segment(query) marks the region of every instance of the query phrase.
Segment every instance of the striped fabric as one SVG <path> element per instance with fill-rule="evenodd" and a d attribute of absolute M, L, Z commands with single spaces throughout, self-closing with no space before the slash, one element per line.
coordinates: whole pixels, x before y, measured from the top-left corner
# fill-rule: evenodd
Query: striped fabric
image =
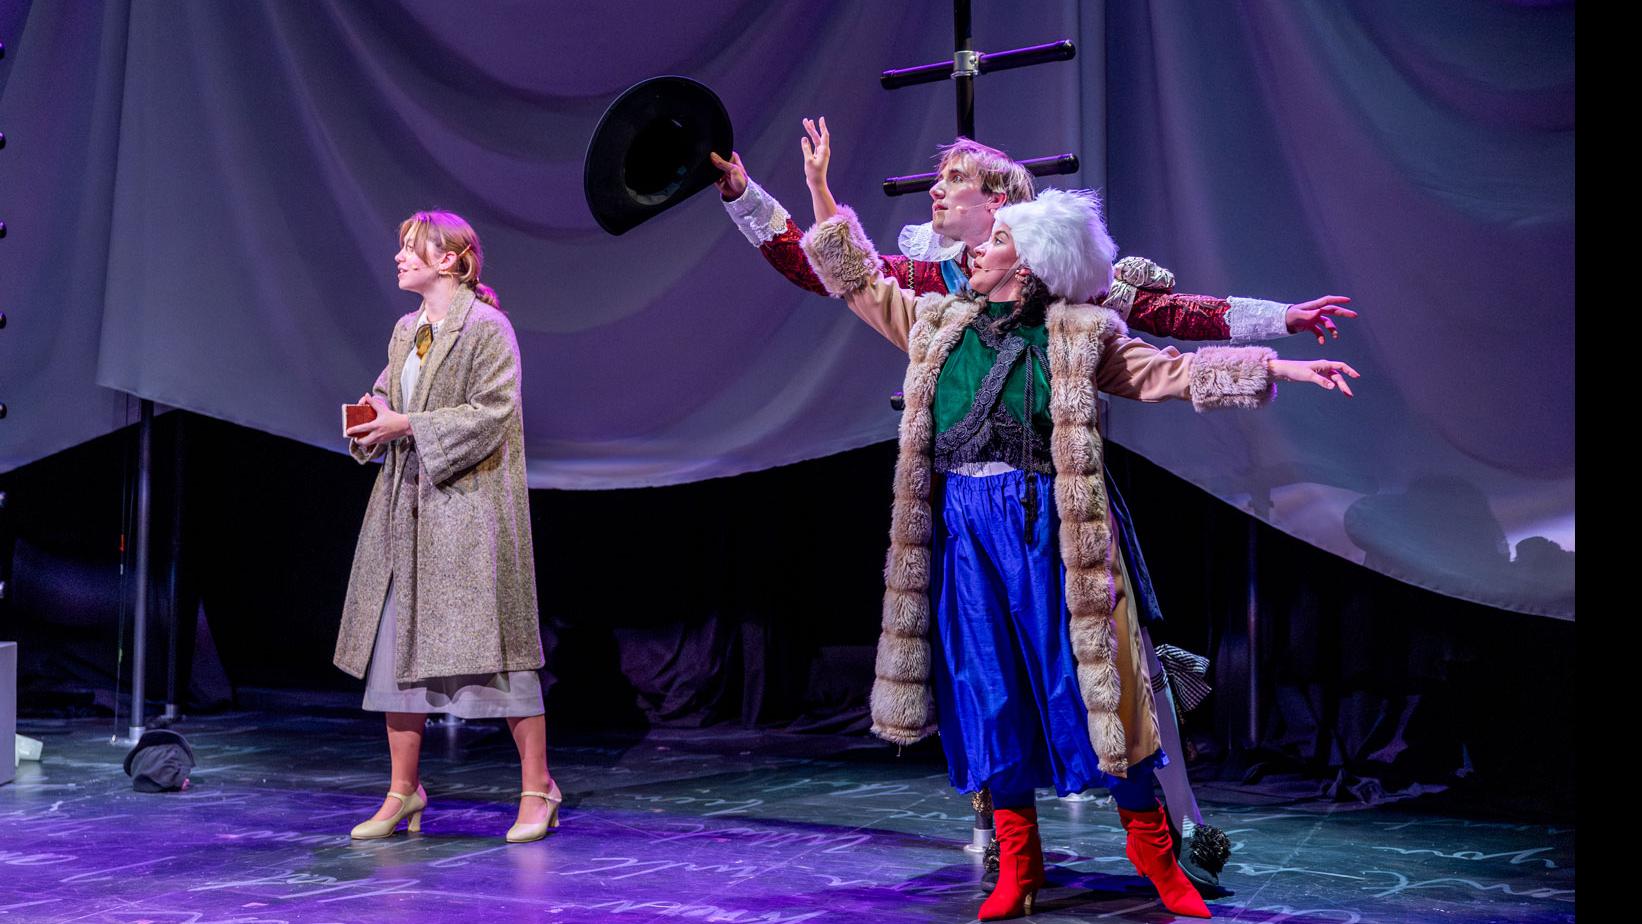
<path fill-rule="evenodd" d="M 1165 682 L 1173 688 L 1180 712 L 1185 713 L 1197 708 L 1213 690 L 1204 679 L 1210 663 L 1207 658 L 1168 644 L 1160 644 L 1155 647 L 1157 655 L 1164 668 L 1167 679 L 1153 677 L 1153 687 L 1159 691 Z"/>

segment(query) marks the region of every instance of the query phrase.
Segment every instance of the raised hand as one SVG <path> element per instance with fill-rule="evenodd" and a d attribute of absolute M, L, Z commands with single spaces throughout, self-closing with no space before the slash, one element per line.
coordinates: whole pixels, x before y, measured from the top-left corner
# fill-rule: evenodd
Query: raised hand
<path fill-rule="evenodd" d="M 1286 313 L 1286 325 L 1290 334 L 1309 330 L 1317 337 L 1319 344 L 1326 344 L 1328 334 L 1335 339 L 1339 339 L 1339 332 L 1331 317 L 1357 318 L 1357 312 L 1344 306 L 1352 300 L 1348 297 L 1331 295 L 1290 306 Z"/>
<path fill-rule="evenodd" d="M 811 195 L 812 209 L 816 223 L 825 221 L 837 215 L 838 208 L 827 184 L 827 172 L 830 161 L 830 137 L 825 118 L 821 116 L 818 126 L 816 121 L 808 118 L 802 120 L 807 135 L 801 139 L 806 179 Z"/>
<path fill-rule="evenodd" d="M 721 176 L 714 182 L 724 201 L 731 201 L 739 198 L 744 194 L 748 184 L 748 176 L 738 152 L 732 151 L 731 160 L 726 161 L 715 152 L 709 152 L 712 165 L 721 171 Z"/>
<path fill-rule="evenodd" d="M 1354 397 L 1346 378 L 1359 378 L 1360 374 L 1346 363 L 1324 359 L 1304 361 L 1274 359 L 1269 365 L 1273 377 L 1285 381 L 1310 383 L 1333 391 L 1337 386 L 1346 397 Z"/>
<path fill-rule="evenodd" d="M 801 139 L 801 147 L 803 152 L 806 181 L 812 190 L 825 187 L 827 183 L 827 173 L 830 160 L 830 136 L 824 116 L 819 119 L 819 123 L 809 118 L 802 119 L 807 136 Z"/>

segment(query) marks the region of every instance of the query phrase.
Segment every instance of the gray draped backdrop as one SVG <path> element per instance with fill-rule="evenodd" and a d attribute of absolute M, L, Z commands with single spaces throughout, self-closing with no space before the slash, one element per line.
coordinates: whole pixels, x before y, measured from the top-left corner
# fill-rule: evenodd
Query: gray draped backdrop
<path fill-rule="evenodd" d="M 0 2 L 0 127 L 8 141 L 0 156 L 0 305 L 13 322 L 0 336 L 0 471 L 16 467 L 125 424 L 128 393 L 339 450 L 337 405 L 362 393 L 383 365 L 389 325 L 416 304 L 393 285 L 394 226 L 413 209 L 442 206 L 465 214 L 482 233 L 490 281 L 521 336 L 531 485 L 582 489 L 670 484 L 767 468 L 891 439 L 898 421 L 886 405 L 905 360 L 833 302 L 798 291 L 766 268 L 707 193 L 618 239 L 599 232 L 581 198 L 582 150 L 605 105 L 627 85 L 661 72 L 696 76 L 724 97 L 747 167 L 803 221 L 809 211 L 797 152 L 801 116 L 827 114 L 835 139 L 833 186 L 886 248 L 902 224 L 927 219 L 925 199 L 883 197 L 880 178 L 922 169 L 955 128 L 950 85 L 881 91 L 877 70 L 951 56 L 950 3 L 385 2 L 342 0 L 28 2 Z M 1364 312 L 1327 351 L 1300 337 L 1278 344 L 1287 355 L 1346 359 L 1364 373 L 1356 401 L 1292 385 L 1268 412 L 1196 416 L 1185 406 L 1115 406 L 1112 437 L 1198 485 L 1316 545 L 1415 584 L 1505 608 L 1573 617 L 1573 4 L 1466 0 L 1453 2 L 976 1 L 976 44 L 983 52 L 1070 36 L 1079 58 L 979 80 L 978 136 L 1021 157 L 1077 150 L 1085 170 L 1054 182 L 1104 187 L 1118 245 L 1173 267 L 1186 291 L 1292 300 L 1347 293 Z"/>

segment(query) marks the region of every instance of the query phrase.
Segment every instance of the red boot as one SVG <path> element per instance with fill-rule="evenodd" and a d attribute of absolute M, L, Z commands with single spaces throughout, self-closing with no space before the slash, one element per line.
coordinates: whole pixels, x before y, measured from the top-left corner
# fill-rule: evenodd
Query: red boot
<path fill-rule="evenodd" d="M 1148 878 L 1157 889 L 1165 907 L 1174 914 L 1204 918 L 1213 916 L 1175 859 L 1168 822 L 1160 805 L 1149 811 L 1139 812 L 1119 808 L 1120 817 L 1127 832 L 1126 853 L 1136 869 Z"/>
<path fill-rule="evenodd" d="M 1017 809 L 996 808 L 993 815 L 1000 851 L 998 879 L 993 891 L 980 908 L 978 915 L 980 922 L 1014 918 L 1031 913 L 1035 894 L 1045 881 L 1042 851 L 1035 806 Z"/>

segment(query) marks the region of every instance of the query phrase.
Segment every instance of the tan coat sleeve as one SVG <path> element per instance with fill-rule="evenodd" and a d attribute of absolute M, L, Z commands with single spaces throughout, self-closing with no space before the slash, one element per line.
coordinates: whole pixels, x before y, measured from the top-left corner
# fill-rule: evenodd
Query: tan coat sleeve
<path fill-rule="evenodd" d="M 505 321 L 488 321 L 470 325 L 462 336 L 475 338 L 474 354 L 465 400 L 460 404 L 407 414 L 426 478 L 438 485 L 468 470 L 494 453 L 507 437 L 509 424 L 520 411 L 519 353 L 513 331 Z"/>
<path fill-rule="evenodd" d="M 1190 390 L 1192 355 L 1181 353 L 1173 347 L 1160 349 L 1137 338 L 1113 335 L 1108 338 L 1096 376 L 1096 386 L 1107 394 L 1147 402 L 1190 398 Z"/>
<path fill-rule="evenodd" d="M 844 299 L 851 311 L 902 351 L 908 350 L 908 338 L 915 319 L 916 297 L 911 290 L 903 289 L 882 273 L 880 258 L 851 209 L 841 205 L 837 215 L 813 226 L 802 238 L 801 244 L 812 268 L 829 294 Z"/>
<path fill-rule="evenodd" d="M 871 283 L 843 298 L 849 309 L 903 352 L 907 352 L 909 336 L 915 317 L 916 298 L 911 290 L 901 288 L 888 276 L 880 275 Z"/>
<path fill-rule="evenodd" d="M 1096 378 L 1097 387 L 1108 394 L 1147 402 L 1190 399 L 1198 411 L 1227 407 L 1259 407 L 1276 394 L 1268 363 L 1277 354 L 1265 347 L 1212 347 L 1184 354 L 1172 347 L 1160 349 L 1139 339 L 1114 333 L 1107 336 Z"/>

